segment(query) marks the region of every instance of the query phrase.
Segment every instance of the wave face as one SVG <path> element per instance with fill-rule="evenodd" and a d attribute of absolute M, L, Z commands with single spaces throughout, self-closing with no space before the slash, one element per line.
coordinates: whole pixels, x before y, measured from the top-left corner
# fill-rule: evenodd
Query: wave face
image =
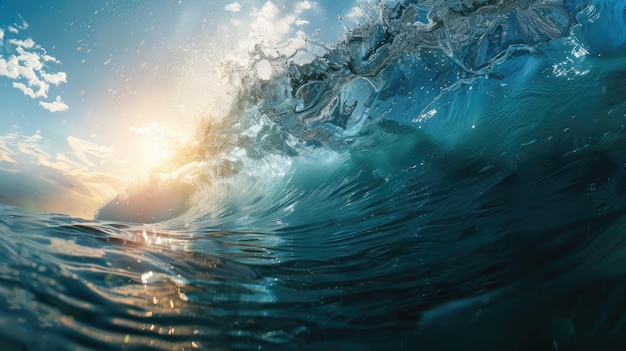
<path fill-rule="evenodd" d="M 402 1 L 373 8 L 372 19 L 351 30 L 334 45 L 277 57 L 254 56 L 272 67 L 271 79 L 243 76 L 238 96 L 227 119 L 201 121 L 192 140 L 155 174 L 150 186 L 119 196 L 101 210 L 96 221 L 85 221 L 59 215 L 29 213 L 1 206 L 0 287 L 3 292 L 0 339 L 4 349 L 205 349 L 209 350 L 268 349 L 403 349 L 552 350 L 620 349 L 626 346 L 626 312 L 624 307 L 626 196 L 626 113 L 624 1 L 484 1 L 440 0 L 436 1 Z"/>

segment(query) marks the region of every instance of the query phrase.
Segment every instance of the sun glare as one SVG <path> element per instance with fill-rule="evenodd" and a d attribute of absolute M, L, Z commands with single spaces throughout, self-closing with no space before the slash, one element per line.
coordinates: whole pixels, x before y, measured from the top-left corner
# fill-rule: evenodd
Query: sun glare
<path fill-rule="evenodd" d="M 144 160 L 148 166 L 152 168 L 160 166 L 166 162 L 174 156 L 174 152 L 167 139 L 158 137 L 156 138 L 151 138 L 144 140 L 143 145 L 143 150 Z"/>
<path fill-rule="evenodd" d="M 136 155 L 132 156 L 130 173 L 135 178 L 144 178 L 156 169 L 165 166 L 168 162 L 174 158 L 177 149 L 184 143 L 186 138 L 169 126 L 156 122 L 152 122 L 142 127 L 131 127 L 130 130 L 138 135 L 135 141 Z"/>

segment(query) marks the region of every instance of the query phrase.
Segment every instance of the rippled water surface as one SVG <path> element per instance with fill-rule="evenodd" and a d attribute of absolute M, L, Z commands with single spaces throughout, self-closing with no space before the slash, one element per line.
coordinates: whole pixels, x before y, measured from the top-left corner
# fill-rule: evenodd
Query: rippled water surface
<path fill-rule="evenodd" d="M 251 44 L 245 61 L 220 63 L 234 103 L 220 119 L 201 112 L 191 137 L 168 155 L 169 161 L 151 170 L 148 184 L 122 190 L 90 220 L 44 211 L 21 200 L 43 194 L 60 178 L 75 200 L 62 204 L 71 214 L 85 197 L 97 198 L 94 182 L 113 179 L 101 173 L 91 179 L 67 169 L 68 159 L 57 155 L 55 164 L 40 161 L 28 172 L 16 166 L 19 153 L 34 156 L 17 137 L 0 139 L 0 162 L 4 183 L 0 192 L 0 298 L 0 348 L 4 350 L 262 350 L 266 349 L 295 350 L 620 350 L 626 347 L 626 201 L 626 73 L 625 1 L 408 1 L 356 6 L 366 14 L 358 24 L 349 25 L 336 43 L 326 45 L 312 39 L 297 42 L 298 36 Z M 109 151 L 70 139 L 74 156 L 83 159 Z M 0 77 L 12 53 L 30 48 L 13 40 L 0 61 Z M 275 3 L 267 2 L 257 16 L 278 21 Z M 16 187 L 21 172 L 36 185 Z M 224 4 L 228 13 L 241 11 L 241 3 Z M 292 7 L 297 14 L 314 6 L 304 2 Z M 54 169 L 40 179 L 36 175 L 43 167 Z M 25 141 L 38 146 L 41 133 Z"/>

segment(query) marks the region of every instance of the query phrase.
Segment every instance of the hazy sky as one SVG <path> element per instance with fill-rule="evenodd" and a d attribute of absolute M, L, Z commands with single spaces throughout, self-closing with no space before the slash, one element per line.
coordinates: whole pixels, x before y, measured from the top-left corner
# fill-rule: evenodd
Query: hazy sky
<path fill-rule="evenodd" d="M 0 0 L 0 201 L 47 210 L 86 215 L 109 199 L 128 179 L 148 170 L 152 162 L 161 157 L 164 140 L 173 140 L 189 134 L 201 114 L 223 114 L 228 106 L 223 72 L 215 67 L 227 67 L 223 62 L 239 62 L 257 43 L 267 47 L 291 40 L 294 46 L 301 45 L 303 36 L 317 38 L 324 42 L 334 42 L 355 14 L 354 7 L 366 1 L 294 1 L 290 0 L 260 1 L 254 0 L 233 2 L 220 0 L 174 1 L 81 1 L 77 0 L 41 1 Z"/>

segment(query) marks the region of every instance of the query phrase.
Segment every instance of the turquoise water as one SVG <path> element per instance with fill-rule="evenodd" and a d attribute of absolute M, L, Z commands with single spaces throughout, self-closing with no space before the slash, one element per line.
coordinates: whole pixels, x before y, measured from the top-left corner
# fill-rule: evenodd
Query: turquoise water
<path fill-rule="evenodd" d="M 271 79 L 243 75 L 234 104 L 224 121 L 200 120 L 193 137 L 169 163 L 155 170 L 150 185 L 115 197 L 91 221 L 3 205 L 0 209 L 0 300 L 0 345 L 7 350 L 190 350 L 337 349 L 389 350 L 618 350 L 626 346 L 624 304 L 626 196 L 626 114 L 624 1 L 443 1 L 404 1 L 376 6 L 376 16 L 347 31 L 344 38 L 313 53 L 304 49 L 293 55 L 253 56 L 273 68 Z"/>

